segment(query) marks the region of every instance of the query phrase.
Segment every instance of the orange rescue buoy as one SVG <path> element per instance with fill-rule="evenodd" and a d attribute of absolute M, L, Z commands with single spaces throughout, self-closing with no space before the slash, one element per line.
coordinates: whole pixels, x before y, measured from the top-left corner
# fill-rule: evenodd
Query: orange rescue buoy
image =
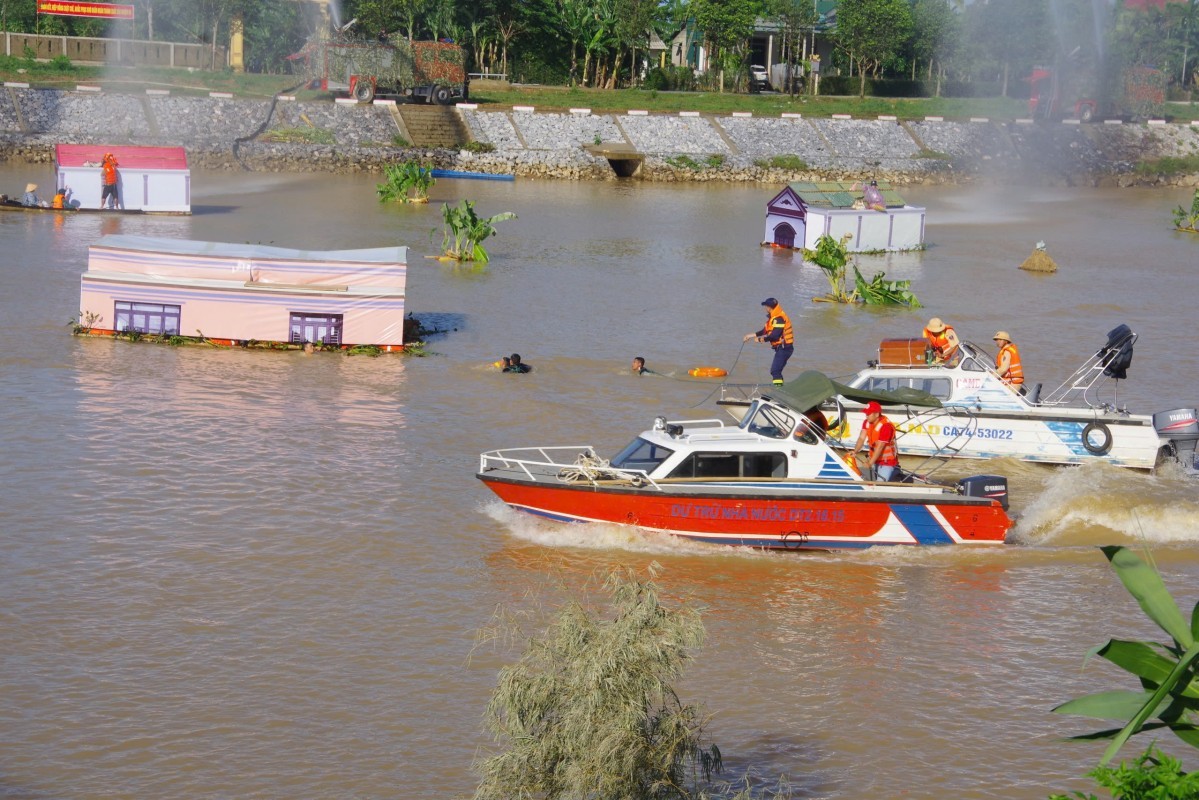
<path fill-rule="evenodd" d="M 727 371 L 718 367 L 705 366 L 693 368 L 688 373 L 693 377 L 705 378 L 714 377 L 723 377 L 727 376 Z"/>

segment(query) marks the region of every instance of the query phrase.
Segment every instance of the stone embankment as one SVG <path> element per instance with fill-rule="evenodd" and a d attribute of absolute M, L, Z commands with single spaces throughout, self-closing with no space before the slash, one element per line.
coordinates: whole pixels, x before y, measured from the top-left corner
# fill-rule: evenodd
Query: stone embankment
<path fill-rule="evenodd" d="M 631 172 L 638 179 L 657 181 L 716 181 L 780 183 L 797 180 L 879 178 L 902 184 L 966 182 L 983 176 L 995 179 L 1031 177 L 1058 184 L 1130 185 L 1140 183 L 1199 184 L 1199 176 L 1145 176 L 1135 168 L 1144 160 L 1199 155 L 1199 126 L 1180 124 L 1103 124 L 1035 123 L 1025 120 L 862 119 L 683 114 L 593 114 L 585 109 L 542 114 L 531 109 L 483 110 L 466 104 L 457 108 L 473 141 L 492 144 L 494 152 L 396 146 L 406 129 L 392 105 L 172 96 L 153 92 L 144 96 L 103 92 L 82 87 L 77 91 L 40 90 L 7 84 L 0 91 L 0 158 L 47 163 L 57 143 L 184 144 L 195 167 L 282 171 L 379 171 L 387 164 L 414 158 L 434 167 L 547 178 L 606 180 Z M 331 140 L 330 145 L 271 142 L 271 133 L 305 131 Z"/>

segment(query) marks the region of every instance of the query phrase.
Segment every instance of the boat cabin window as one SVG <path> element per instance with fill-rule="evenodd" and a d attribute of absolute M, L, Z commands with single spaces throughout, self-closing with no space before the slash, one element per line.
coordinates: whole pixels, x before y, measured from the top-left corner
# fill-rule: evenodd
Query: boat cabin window
<path fill-rule="evenodd" d="M 911 388 L 926 392 L 942 400 L 950 398 L 952 391 L 952 384 L 950 378 L 928 377 L 903 377 L 899 376 L 887 377 L 870 377 L 859 388 L 871 391 L 892 391 L 902 388 Z"/>
<path fill-rule="evenodd" d="M 732 453 L 698 452 L 690 455 L 669 474 L 670 478 L 785 478 L 787 474 L 786 459 L 782 452 L 751 453 Z"/>
<path fill-rule="evenodd" d="M 631 443 L 610 461 L 611 466 L 622 469 L 639 470 L 651 472 L 675 452 L 671 449 L 653 443 L 639 437 Z"/>
<path fill-rule="evenodd" d="M 965 371 L 980 372 L 987 371 L 988 367 L 983 366 L 976 358 L 970 357 L 963 358 L 959 365 L 959 368 Z"/>
<path fill-rule="evenodd" d="M 748 432 L 779 439 L 786 438 L 795 429 L 796 421 L 794 417 L 775 406 L 763 404 L 758 404 L 755 412 L 743 421 L 742 426 Z"/>

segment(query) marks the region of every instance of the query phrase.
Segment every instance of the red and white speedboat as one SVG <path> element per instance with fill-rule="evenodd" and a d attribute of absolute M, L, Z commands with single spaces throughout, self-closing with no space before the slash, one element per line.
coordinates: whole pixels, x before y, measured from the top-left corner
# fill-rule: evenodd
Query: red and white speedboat
<path fill-rule="evenodd" d="M 979 475 L 944 486 L 906 473 L 901 482 L 866 482 L 842 451 L 781 394 L 756 398 L 736 427 L 717 419 L 670 421 L 660 417 L 616 456 L 604 460 L 589 446 L 516 448 L 482 453 L 477 477 L 512 508 L 557 521 L 615 523 L 711 543 L 780 550 L 863 548 L 880 545 L 1002 544 L 1012 523 L 1007 514 L 1007 483 L 1003 477 Z"/>

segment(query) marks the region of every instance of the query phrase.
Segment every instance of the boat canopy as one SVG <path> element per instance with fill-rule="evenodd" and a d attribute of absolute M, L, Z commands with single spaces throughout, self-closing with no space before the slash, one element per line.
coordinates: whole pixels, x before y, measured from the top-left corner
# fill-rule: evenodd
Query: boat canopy
<path fill-rule="evenodd" d="M 809 370 L 783 385 L 772 387 L 767 395 L 801 414 L 837 396 L 853 401 L 864 403 L 875 400 L 884 406 L 908 406 L 941 407 L 942 403 L 935 395 L 913 388 L 904 388 L 888 391 L 869 391 L 851 387 L 833 380 L 819 371 Z"/>

